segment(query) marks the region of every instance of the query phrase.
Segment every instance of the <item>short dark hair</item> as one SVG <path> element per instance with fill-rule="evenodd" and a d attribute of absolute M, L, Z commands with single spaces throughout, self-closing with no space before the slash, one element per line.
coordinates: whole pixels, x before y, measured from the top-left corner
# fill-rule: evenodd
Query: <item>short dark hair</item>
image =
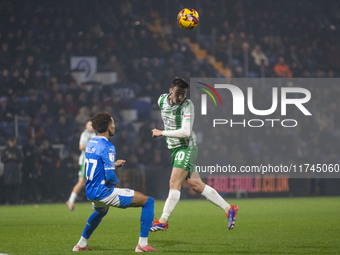
<path fill-rule="evenodd" d="M 177 86 L 184 89 L 189 89 L 190 85 L 183 79 L 181 78 L 175 78 L 172 82 L 172 88 Z"/>
<path fill-rule="evenodd" d="M 97 113 L 94 117 L 91 118 L 92 126 L 96 133 L 98 134 L 106 132 L 108 129 L 109 124 L 112 122 L 112 116 L 107 112 L 99 112 L 101 113 Z"/>

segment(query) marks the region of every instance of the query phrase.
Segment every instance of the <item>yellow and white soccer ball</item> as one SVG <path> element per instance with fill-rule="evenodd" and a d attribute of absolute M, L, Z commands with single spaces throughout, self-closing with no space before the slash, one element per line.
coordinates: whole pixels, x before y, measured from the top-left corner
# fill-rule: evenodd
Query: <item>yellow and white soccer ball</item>
<path fill-rule="evenodd" d="M 193 9 L 189 8 L 184 8 L 186 9 L 181 10 L 178 15 L 177 18 L 178 23 L 181 28 L 188 29 L 192 29 L 196 27 L 198 25 L 199 21 L 199 15 L 197 11 Z"/>

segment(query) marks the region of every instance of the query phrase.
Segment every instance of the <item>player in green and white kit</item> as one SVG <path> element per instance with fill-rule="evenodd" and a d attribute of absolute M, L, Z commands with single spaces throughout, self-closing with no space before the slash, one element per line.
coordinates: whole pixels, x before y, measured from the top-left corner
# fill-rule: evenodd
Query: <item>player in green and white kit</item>
<path fill-rule="evenodd" d="M 79 144 L 79 149 L 81 152 L 81 154 L 79 158 L 79 164 L 78 181 L 76 185 L 74 187 L 66 204 L 71 211 L 75 210 L 74 204 L 77 197 L 80 192 L 85 186 L 86 182 L 85 161 L 85 150 L 87 142 L 95 136 L 95 133 L 91 121 L 87 121 L 85 128 L 85 129 L 81 134 Z"/>
<path fill-rule="evenodd" d="M 224 210 L 228 219 L 228 228 L 232 229 L 235 223 L 235 217 L 237 213 L 237 206 L 228 204 L 217 192 L 216 190 L 202 182 L 198 172 L 195 171 L 195 160 L 197 156 L 197 150 L 195 133 L 192 129 L 194 118 L 194 107 L 190 99 L 186 98 L 187 92 L 189 88 L 189 84 L 182 79 L 176 77 L 172 82 L 169 93 L 161 95 L 158 101 L 165 130 L 152 129 L 152 136 L 155 137 L 165 136 L 168 147 L 171 152 L 172 171 L 169 184 L 170 188 L 168 197 L 163 208 L 163 213 L 159 220 L 154 221 L 153 225 L 150 230 L 152 232 L 160 230 L 168 229 L 168 219 L 174 209 L 180 198 L 180 192 L 183 181 L 187 181 L 194 191 L 204 196 L 210 201 Z"/>

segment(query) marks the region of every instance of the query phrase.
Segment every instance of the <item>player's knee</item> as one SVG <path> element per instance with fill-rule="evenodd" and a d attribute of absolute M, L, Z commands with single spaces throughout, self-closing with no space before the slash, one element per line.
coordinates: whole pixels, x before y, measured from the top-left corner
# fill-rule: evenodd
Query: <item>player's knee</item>
<path fill-rule="evenodd" d="M 176 180 L 170 180 L 169 184 L 169 188 L 171 189 L 175 189 L 179 190 L 181 186 L 181 184 Z"/>
<path fill-rule="evenodd" d="M 79 182 L 79 183 L 82 188 L 85 187 L 86 183 L 86 179 L 81 179 Z"/>
<path fill-rule="evenodd" d="M 197 185 L 193 185 L 191 186 L 193 190 L 197 193 L 199 193 L 199 189 Z"/>
<path fill-rule="evenodd" d="M 204 186 L 204 184 L 200 182 L 196 182 L 190 181 L 192 182 L 189 182 L 190 187 L 197 193 L 199 193 L 199 194 L 203 192 Z"/>
<path fill-rule="evenodd" d="M 149 196 L 147 200 L 144 204 L 143 207 L 150 207 L 148 206 L 153 207 L 154 207 L 154 202 L 155 204 L 154 198 L 153 198 Z"/>
<path fill-rule="evenodd" d="M 109 207 L 104 207 L 102 208 L 96 208 L 96 211 L 100 214 L 101 214 L 103 218 L 107 213 L 109 209 Z"/>

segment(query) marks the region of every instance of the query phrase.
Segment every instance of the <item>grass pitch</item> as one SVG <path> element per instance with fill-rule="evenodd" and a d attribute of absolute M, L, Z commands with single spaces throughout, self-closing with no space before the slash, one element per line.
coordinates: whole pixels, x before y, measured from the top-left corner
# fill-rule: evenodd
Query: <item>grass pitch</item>
<path fill-rule="evenodd" d="M 207 201 L 199 200 L 192 201 L 188 200 L 179 202 L 169 222 L 169 230 L 150 234 L 149 243 L 164 254 L 340 254 L 340 197 L 330 198 L 287 198 L 265 199 L 244 199 L 228 202 L 235 203 L 239 206 L 235 229 L 228 231 L 226 217 L 220 209 Z M 78 240 L 86 223 L 88 218 L 92 212 L 90 203 L 77 203 L 75 212 L 70 212 L 64 204 L 54 204 L 19 206 L 0 206 L 0 253 L 11 254 L 74 254 L 71 250 Z M 89 240 L 89 245 L 93 250 L 84 254 L 133 254 L 139 235 L 139 220 L 141 209 L 129 208 L 125 210 L 112 208 Z M 157 218 L 161 213 L 164 201 L 157 201 L 155 211 Z"/>

